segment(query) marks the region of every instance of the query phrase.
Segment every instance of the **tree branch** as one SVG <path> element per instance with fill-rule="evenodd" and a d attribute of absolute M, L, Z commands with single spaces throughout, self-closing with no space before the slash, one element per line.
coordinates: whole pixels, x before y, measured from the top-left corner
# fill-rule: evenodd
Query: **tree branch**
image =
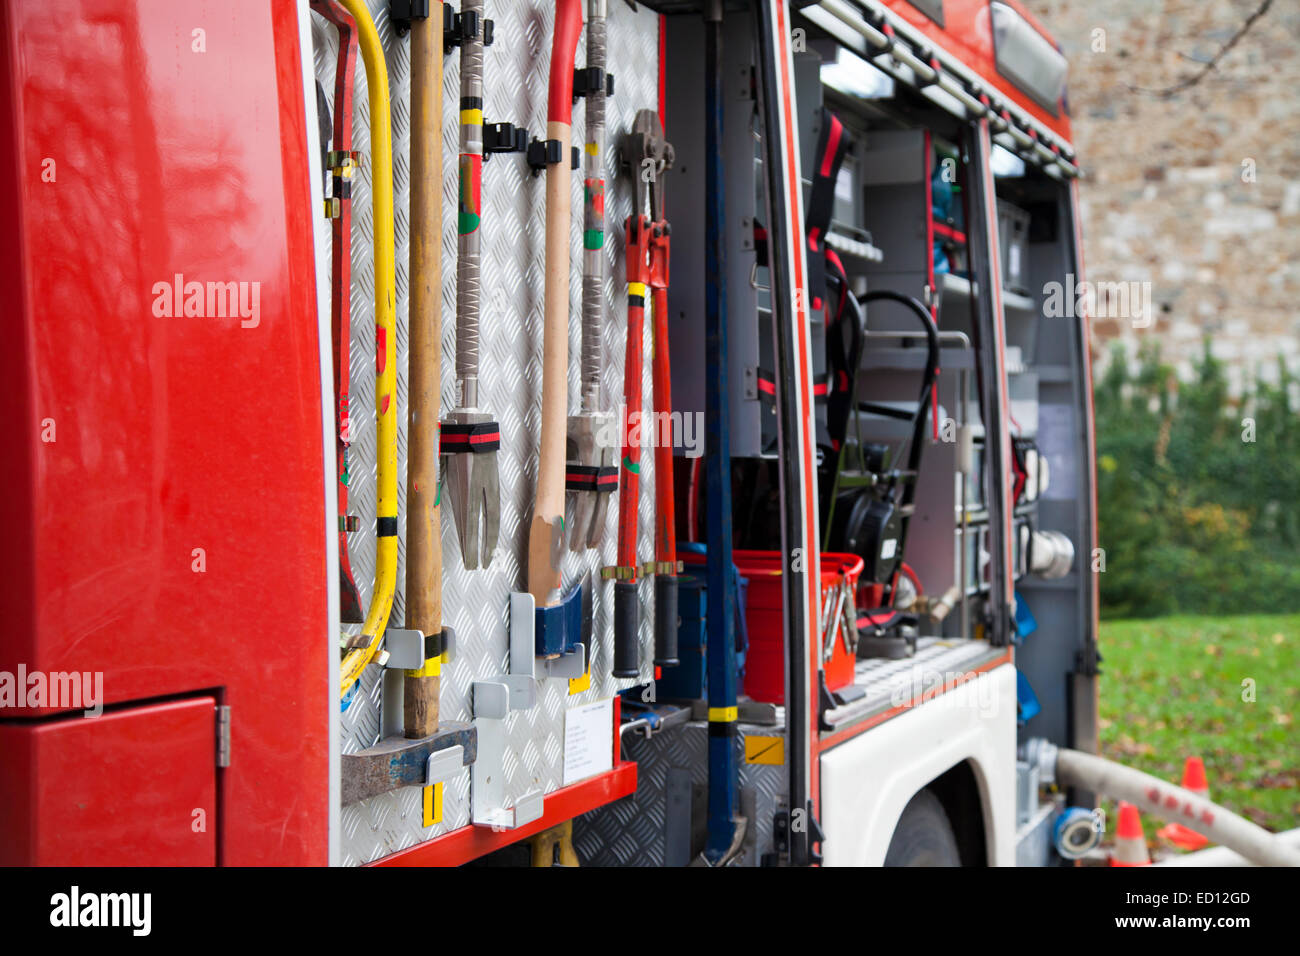
<path fill-rule="evenodd" d="M 1241 40 L 1257 21 L 1263 17 L 1272 5 L 1273 0 L 1262 0 L 1258 8 L 1248 17 L 1237 31 L 1220 49 L 1217 54 L 1204 64 L 1200 70 L 1174 85 L 1160 88 L 1149 88 L 1126 84 L 1131 91 L 1142 93 L 1164 99 L 1170 98 L 1196 85 L 1210 72 L 1215 69 L 1224 56 Z"/>

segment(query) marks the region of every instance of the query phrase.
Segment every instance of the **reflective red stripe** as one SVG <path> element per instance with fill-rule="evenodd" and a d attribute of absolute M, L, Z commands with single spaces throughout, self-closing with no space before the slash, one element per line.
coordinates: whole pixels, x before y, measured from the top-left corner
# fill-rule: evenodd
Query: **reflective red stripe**
<path fill-rule="evenodd" d="M 821 177 L 828 177 L 831 173 L 834 157 L 838 150 L 843 128 L 838 118 L 831 114 L 831 126 L 828 136 L 827 147 L 821 159 L 820 173 Z"/>
<path fill-rule="evenodd" d="M 964 232 L 939 222 L 933 222 L 932 227 L 934 233 L 959 243 L 966 243 L 967 238 Z"/>

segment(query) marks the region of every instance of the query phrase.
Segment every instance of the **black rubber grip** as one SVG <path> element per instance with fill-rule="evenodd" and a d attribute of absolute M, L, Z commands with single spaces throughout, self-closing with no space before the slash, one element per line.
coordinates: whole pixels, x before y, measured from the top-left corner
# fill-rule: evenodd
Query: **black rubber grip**
<path fill-rule="evenodd" d="M 635 581 L 616 581 L 615 585 L 614 602 L 614 660 L 612 673 L 615 678 L 637 677 L 639 673 L 639 637 L 638 630 L 639 618 L 638 587 Z"/>
<path fill-rule="evenodd" d="M 655 581 L 654 665 L 659 666 L 675 666 L 679 663 L 678 654 L 678 578 L 673 575 L 657 574 Z"/>

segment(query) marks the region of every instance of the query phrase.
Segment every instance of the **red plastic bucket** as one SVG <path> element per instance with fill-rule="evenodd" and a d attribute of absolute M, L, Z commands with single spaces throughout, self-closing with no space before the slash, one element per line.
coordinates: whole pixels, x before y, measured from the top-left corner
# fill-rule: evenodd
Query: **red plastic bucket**
<path fill-rule="evenodd" d="M 782 574 L 783 562 L 781 552 L 736 550 L 733 559 L 739 571 L 748 581 L 746 616 L 749 644 L 744 682 L 744 692 L 754 700 L 784 704 L 785 664 Z M 821 594 L 824 599 L 828 591 L 844 582 L 853 591 L 864 565 L 861 556 L 841 553 L 821 553 Z M 823 663 L 827 688 L 834 690 L 852 683 L 856 657 L 845 648 L 842 636 L 837 634 L 832 655 Z"/>

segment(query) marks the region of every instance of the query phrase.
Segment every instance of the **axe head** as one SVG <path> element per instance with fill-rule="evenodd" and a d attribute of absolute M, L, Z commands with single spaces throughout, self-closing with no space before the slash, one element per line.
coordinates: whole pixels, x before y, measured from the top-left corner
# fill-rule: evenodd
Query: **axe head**
<path fill-rule="evenodd" d="M 614 416 L 607 413 L 583 412 L 568 417 L 567 458 L 570 466 L 607 470 L 615 467 L 615 448 L 611 441 L 614 431 Z M 574 491 L 574 519 L 570 534 L 570 548 L 575 552 L 597 547 L 604 530 L 610 491 L 618 485 L 616 476 L 613 485 L 605 489 L 595 488 Z"/>
<path fill-rule="evenodd" d="M 447 452 L 442 455 L 442 472 L 449 493 L 452 512 L 458 535 L 464 567 L 469 570 L 489 567 L 498 541 L 500 502 L 497 451 L 489 451 L 463 451 Z M 485 412 L 456 409 L 447 416 L 445 423 L 461 425 L 490 424 L 494 420 Z"/>
<path fill-rule="evenodd" d="M 341 620 L 346 623 L 363 623 L 365 619 L 365 611 L 362 607 L 359 592 L 351 573 L 350 568 L 340 567 L 340 598 Z"/>

